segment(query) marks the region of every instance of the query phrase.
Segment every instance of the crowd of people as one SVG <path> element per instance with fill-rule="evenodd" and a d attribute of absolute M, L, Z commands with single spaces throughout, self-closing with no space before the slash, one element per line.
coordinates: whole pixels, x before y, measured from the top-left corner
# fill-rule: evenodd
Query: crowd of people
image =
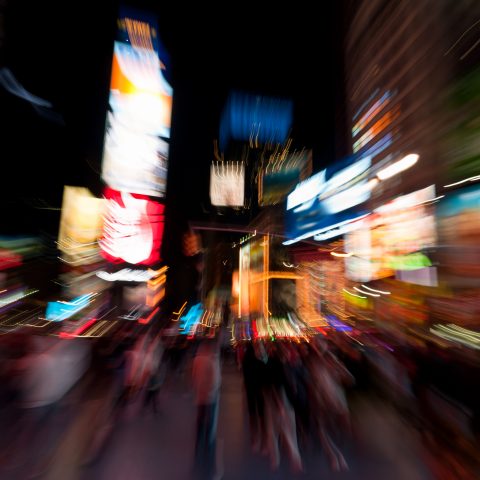
<path fill-rule="evenodd" d="M 268 455 L 273 470 L 280 466 L 280 445 L 284 445 L 286 454 L 294 471 L 299 472 L 303 469 L 301 450 L 312 437 L 319 439 L 333 470 L 347 469 L 348 465 L 337 444 L 337 437 L 349 433 L 349 410 L 344 388 L 355 380 L 345 367 L 329 349 L 326 343 L 256 341 L 239 346 L 238 356 L 243 372 L 253 450 Z"/>
<path fill-rule="evenodd" d="M 57 416 L 73 419 L 69 412 L 85 410 L 85 399 L 97 396 L 99 404 L 95 427 L 84 427 L 88 447 L 83 454 L 85 462 L 102 453 L 114 428 L 128 410 L 156 415 L 162 407 L 159 403 L 166 380 L 188 386 L 196 410 L 194 470 L 196 478 L 219 478 L 216 437 L 222 380 L 222 362 L 229 362 L 237 368 L 243 379 L 245 411 L 248 419 L 251 447 L 255 455 L 264 456 L 273 470 L 280 468 L 284 456 L 294 475 L 305 471 L 306 452 L 318 447 L 333 471 L 347 470 L 350 464 L 344 447 L 352 433 L 348 390 L 357 390 L 367 377 L 375 384 L 375 364 L 380 365 L 378 383 L 400 404 L 403 397 L 410 396 L 412 405 L 426 432 L 444 426 L 449 438 L 467 438 L 469 433 L 462 431 L 464 420 L 458 421 L 458 412 L 471 416 L 472 436 L 478 433 L 478 407 L 472 403 L 477 394 L 458 388 L 474 378 L 475 364 L 471 361 L 454 372 L 455 362 L 448 358 L 450 350 L 407 352 L 399 348 L 367 351 L 358 357 L 359 350 L 342 349 L 332 336 L 319 335 L 308 339 L 266 339 L 244 340 L 228 347 L 221 332 L 213 338 L 205 337 L 190 339 L 183 335 L 167 336 L 164 330 L 147 329 L 135 331 L 127 329 L 118 331 L 115 338 L 103 339 L 95 343 L 86 341 L 59 341 L 49 337 L 24 337 L 1 350 L 2 357 L 0 400 L 10 414 L 0 416 L 3 430 L 8 433 L 8 441 L 2 448 L 1 464 L 16 464 L 24 448 L 37 435 L 40 439 L 36 465 L 42 464 L 41 455 L 50 455 L 55 448 L 53 443 L 61 437 L 61 430 L 71 424 L 50 421 Z M 461 407 L 447 401 L 449 395 L 459 399 Z M 370 367 L 365 369 L 366 356 Z M 71 401 L 63 401 L 70 394 Z"/>

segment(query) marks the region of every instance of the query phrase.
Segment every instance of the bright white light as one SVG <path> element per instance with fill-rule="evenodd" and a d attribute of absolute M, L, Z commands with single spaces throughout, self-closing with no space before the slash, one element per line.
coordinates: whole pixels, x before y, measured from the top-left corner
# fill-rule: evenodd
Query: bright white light
<path fill-rule="evenodd" d="M 293 212 L 296 213 L 310 209 L 313 205 L 315 201 L 315 198 L 312 199 L 307 201 L 306 201 L 299 206 L 295 208 L 294 208 Z"/>
<path fill-rule="evenodd" d="M 340 227 L 342 228 L 337 228 L 329 231 L 325 233 L 319 234 L 314 236 L 314 240 L 317 241 L 322 241 L 330 239 L 341 235 L 350 231 L 350 229 L 346 227 Z"/>
<path fill-rule="evenodd" d="M 429 199 L 418 203 L 413 206 L 415 206 L 427 203 L 432 203 L 437 201 L 445 197 L 445 195 L 441 195 L 434 198 Z"/>
<path fill-rule="evenodd" d="M 327 183 L 324 193 L 326 195 L 349 182 L 362 174 L 370 167 L 371 163 L 371 157 L 368 156 L 345 168 L 339 172 L 334 175 Z"/>
<path fill-rule="evenodd" d="M 349 291 L 344 288 L 342 290 L 346 293 L 352 296 L 359 298 L 366 299 L 367 297 L 355 294 Z"/>
<path fill-rule="evenodd" d="M 480 175 L 475 176 L 471 177 L 465 179 L 451 184 L 445 185 L 444 184 L 444 188 L 447 188 L 459 185 L 467 182 L 471 182 L 475 181 L 480 180 Z"/>
<path fill-rule="evenodd" d="M 336 224 L 331 226 L 319 229 L 312 230 L 298 237 L 282 242 L 283 245 L 290 245 L 314 236 L 315 236 L 314 240 L 317 240 L 316 236 L 321 233 L 325 231 L 333 228 L 339 225 L 340 224 Z M 342 225 L 346 222 L 341 222 Z"/>
<path fill-rule="evenodd" d="M 380 295 L 375 293 L 372 293 L 365 291 L 362 290 L 357 287 L 353 287 L 356 291 L 365 295 L 371 296 L 374 297 L 380 297 Z"/>
<path fill-rule="evenodd" d="M 396 198 L 390 202 L 375 209 L 375 213 L 386 213 L 401 209 L 408 208 L 421 204 L 437 200 L 438 198 L 435 197 L 435 185 L 431 185 L 423 189 Z"/>
<path fill-rule="evenodd" d="M 161 196 L 165 195 L 169 148 L 168 143 L 160 138 L 146 133 L 140 129 L 135 130 L 127 126 L 134 124 L 140 126 L 140 121 L 135 118 L 130 118 L 124 113 L 108 113 L 108 120 L 109 127 L 106 134 L 105 146 L 102 170 L 102 177 L 107 184 L 117 190 L 124 190 L 129 192 L 154 196 Z"/>
<path fill-rule="evenodd" d="M 332 251 L 333 252 L 330 252 L 331 255 L 337 257 L 345 258 L 346 257 L 350 257 L 354 254 L 350 252 L 348 253 L 340 253 Z"/>
<path fill-rule="evenodd" d="M 370 214 L 364 214 L 362 215 L 361 215 L 352 219 L 347 220 L 340 222 L 336 224 L 330 225 L 330 226 L 319 229 L 316 233 L 319 234 L 322 232 L 341 226 L 346 224 L 351 223 L 355 221 L 363 218 L 369 215 Z"/>
<path fill-rule="evenodd" d="M 239 207 L 243 207 L 244 202 L 245 165 L 241 162 L 216 162 L 211 164 L 210 185 L 210 198 L 212 205 L 218 206 Z"/>
<path fill-rule="evenodd" d="M 128 263 L 137 264 L 148 259 L 150 257 L 154 243 L 154 236 L 151 223 L 147 213 L 148 200 L 136 198 L 127 193 L 123 192 L 121 194 L 125 207 L 123 207 L 114 200 L 108 200 L 108 212 L 105 218 L 104 237 L 100 242 L 100 246 L 106 253 L 115 258 L 119 258 Z"/>
<path fill-rule="evenodd" d="M 327 231 L 327 232 L 316 235 L 315 234 L 314 240 L 317 241 L 322 241 L 336 237 L 350 232 L 356 228 L 349 225 L 348 225 L 337 228 Z"/>
<path fill-rule="evenodd" d="M 369 215 L 370 214 L 365 214 L 358 217 L 341 222 L 324 228 L 317 231 L 313 240 L 320 241 L 334 237 L 351 231 L 355 229 L 359 226 L 355 222 Z M 342 227 L 344 228 L 337 228 Z"/>
<path fill-rule="evenodd" d="M 124 281 L 145 282 L 157 276 L 158 276 L 158 272 L 153 270 L 136 270 L 125 268 L 121 270 L 113 273 L 109 273 L 104 271 L 97 272 L 96 275 L 103 280 L 112 282 L 115 281 Z"/>
<path fill-rule="evenodd" d="M 392 177 L 397 174 L 413 166 L 417 162 L 419 158 L 419 154 L 409 154 L 404 157 L 398 161 L 381 170 L 377 173 L 377 177 L 381 180 L 385 180 Z"/>
<path fill-rule="evenodd" d="M 324 190 L 326 185 L 325 178 L 326 170 L 323 170 L 303 182 L 299 183 L 293 192 L 288 195 L 287 200 L 287 211 L 306 202 L 312 200 Z"/>
<path fill-rule="evenodd" d="M 392 293 L 390 292 L 377 290 L 367 286 L 363 284 L 361 286 L 366 289 L 376 293 L 384 294 L 389 295 Z"/>
<path fill-rule="evenodd" d="M 327 213 L 332 214 L 340 212 L 364 202 L 370 198 L 371 190 L 371 186 L 370 182 L 364 182 L 333 195 L 321 202 Z"/>

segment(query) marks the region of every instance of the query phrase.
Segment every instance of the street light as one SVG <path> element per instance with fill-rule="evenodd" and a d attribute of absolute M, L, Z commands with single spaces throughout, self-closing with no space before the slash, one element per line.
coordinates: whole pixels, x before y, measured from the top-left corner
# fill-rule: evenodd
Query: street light
<path fill-rule="evenodd" d="M 394 163 L 381 170 L 377 173 L 377 177 L 381 180 L 385 180 L 392 177 L 397 174 L 405 170 L 406 170 L 412 166 L 417 162 L 419 158 L 419 154 L 409 154 Z"/>

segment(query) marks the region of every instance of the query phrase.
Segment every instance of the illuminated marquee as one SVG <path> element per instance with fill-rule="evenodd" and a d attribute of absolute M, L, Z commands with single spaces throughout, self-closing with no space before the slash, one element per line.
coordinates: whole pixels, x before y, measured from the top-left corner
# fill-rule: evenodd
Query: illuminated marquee
<path fill-rule="evenodd" d="M 160 260 L 160 250 L 164 227 L 164 205 L 151 200 L 147 196 L 126 193 L 107 188 L 105 192 L 105 197 L 108 201 L 107 206 L 107 212 L 104 219 L 104 232 L 100 242 L 103 257 L 112 262 L 119 263 L 124 262 L 132 264 L 152 264 Z"/>

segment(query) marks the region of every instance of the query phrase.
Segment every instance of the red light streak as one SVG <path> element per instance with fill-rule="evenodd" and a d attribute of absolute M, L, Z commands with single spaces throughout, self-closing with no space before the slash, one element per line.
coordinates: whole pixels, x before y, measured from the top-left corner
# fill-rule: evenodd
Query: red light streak
<path fill-rule="evenodd" d="M 148 324 L 156 313 L 158 312 L 159 308 L 158 306 L 155 310 L 153 310 L 149 316 L 145 318 L 140 318 L 138 321 L 138 323 L 143 324 Z"/>
<path fill-rule="evenodd" d="M 66 332 L 60 332 L 59 337 L 60 338 L 67 339 L 71 339 L 79 336 L 84 332 L 92 325 L 98 320 L 96 318 L 92 318 L 92 319 L 88 321 L 84 324 L 78 328 L 72 333 Z"/>

